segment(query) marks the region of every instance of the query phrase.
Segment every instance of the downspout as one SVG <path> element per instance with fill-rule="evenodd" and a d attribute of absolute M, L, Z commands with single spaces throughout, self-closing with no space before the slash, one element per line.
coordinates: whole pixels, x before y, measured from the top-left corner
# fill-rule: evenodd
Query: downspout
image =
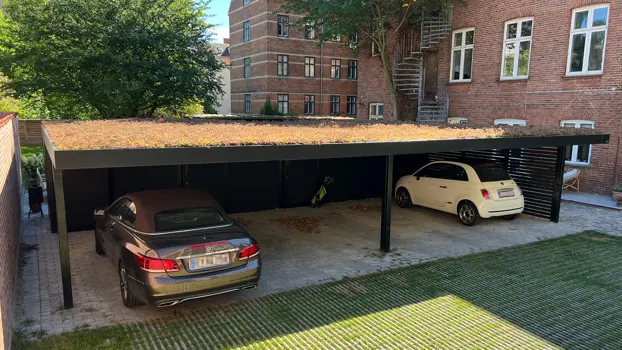
<path fill-rule="evenodd" d="M 320 107 L 320 115 L 322 115 L 323 111 L 323 78 L 324 80 L 323 73 L 323 60 L 324 54 L 323 56 L 324 46 L 324 42 L 321 42 L 321 46 L 320 65 Z"/>
<path fill-rule="evenodd" d="M 617 174 L 619 161 L 620 151 L 620 145 L 622 142 L 622 118 L 620 118 L 620 126 L 618 132 L 618 138 L 617 142 L 616 149 L 614 164 L 613 179 L 612 188 L 616 185 L 617 181 Z"/>

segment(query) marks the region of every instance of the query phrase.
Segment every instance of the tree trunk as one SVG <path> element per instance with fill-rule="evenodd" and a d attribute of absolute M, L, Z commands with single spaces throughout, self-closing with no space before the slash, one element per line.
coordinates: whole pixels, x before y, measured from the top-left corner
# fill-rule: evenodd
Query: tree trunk
<path fill-rule="evenodd" d="M 397 90 L 395 86 L 393 81 L 392 70 L 392 65 L 389 56 L 387 52 L 387 48 L 385 46 L 380 52 L 381 59 L 384 71 L 385 71 L 386 79 L 389 86 L 391 96 L 392 110 L 392 116 L 394 121 L 397 121 L 399 116 L 398 111 L 397 94 Z"/>

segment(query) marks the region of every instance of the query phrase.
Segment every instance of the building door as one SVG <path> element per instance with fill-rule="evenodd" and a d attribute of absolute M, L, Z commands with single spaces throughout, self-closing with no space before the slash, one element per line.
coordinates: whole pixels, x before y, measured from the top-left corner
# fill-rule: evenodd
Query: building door
<path fill-rule="evenodd" d="M 437 97 L 438 91 L 438 59 L 437 52 L 432 51 L 425 54 L 424 69 L 424 93 L 423 97 L 424 101 L 435 101 Z"/>

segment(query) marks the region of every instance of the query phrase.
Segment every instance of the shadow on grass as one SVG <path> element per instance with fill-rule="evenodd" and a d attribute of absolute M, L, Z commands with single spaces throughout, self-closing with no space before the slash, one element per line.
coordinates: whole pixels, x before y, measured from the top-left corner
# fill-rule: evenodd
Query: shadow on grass
<path fill-rule="evenodd" d="M 537 348 L 548 347 L 612 349 L 622 349 L 622 239 L 591 232 L 500 250 L 442 260 L 371 275 L 296 290 L 210 309 L 197 310 L 166 319 L 132 325 L 81 331 L 45 338 L 40 343 L 18 343 L 15 348 L 133 348 L 137 346 L 173 348 L 229 348 L 253 344 L 258 347 L 307 348 L 320 344 L 336 348 L 390 348 L 446 346 L 461 348 L 472 346 L 486 347 Z"/>

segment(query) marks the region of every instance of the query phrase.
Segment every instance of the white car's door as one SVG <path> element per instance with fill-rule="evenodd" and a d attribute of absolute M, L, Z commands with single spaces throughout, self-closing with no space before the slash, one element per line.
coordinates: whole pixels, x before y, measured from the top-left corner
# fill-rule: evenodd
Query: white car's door
<path fill-rule="evenodd" d="M 435 208 L 442 208 L 446 202 L 448 182 L 449 182 L 445 177 L 445 170 L 448 164 L 442 163 L 433 163 L 420 170 L 415 174 L 413 184 L 413 192 L 410 196 L 414 199 L 414 203 L 423 206 Z"/>
<path fill-rule="evenodd" d="M 456 204 L 459 199 L 464 197 L 466 193 L 469 193 L 469 178 L 466 171 L 463 166 L 452 164 L 448 164 L 445 175 L 447 179 L 446 184 L 446 203 L 444 207 L 444 210 L 455 213 Z"/>

